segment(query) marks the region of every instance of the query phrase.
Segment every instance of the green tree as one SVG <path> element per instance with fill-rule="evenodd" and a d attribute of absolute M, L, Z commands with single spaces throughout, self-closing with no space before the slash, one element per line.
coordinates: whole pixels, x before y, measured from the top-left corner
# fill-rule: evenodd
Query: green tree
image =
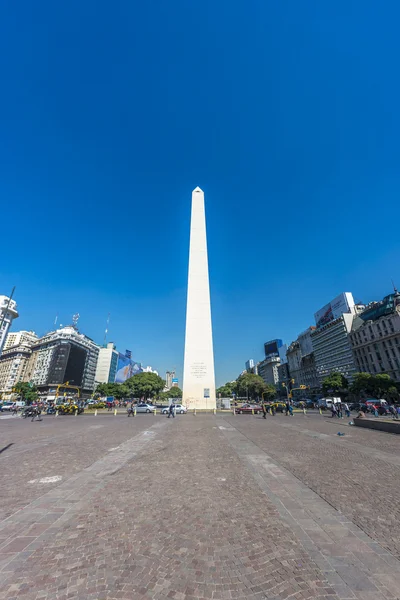
<path fill-rule="evenodd" d="M 183 392 L 182 394 L 182 390 L 178 387 L 176 386 L 172 386 L 169 391 L 165 392 L 168 398 L 182 398 Z"/>
<path fill-rule="evenodd" d="M 235 388 L 236 382 L 227 382 L 226 384 L 220 387 L 216 390 L 216 394 L 222 398 L 228 398 L 232 396 L 234 392 Z"/>
<path fill-rule="evenodd" d="M 370 373 L 361 372 L 355 374 L 354 377 L 353 382 L 350 388 L 351 393 L 356 394 L 354 395 L 360 396 L 364 394 L 368 395 L 372 395 L 374 390 L 374 386 L 373 377 Z"/>
<path fill-rule="evenodd" d="M 267 387 L 264 381 L 261 376 L 250 373 L 244 373 L 236 379 L 235 391 L 238 397 L 247 397 L 252 400 L 257 398 L 261 399 L 263 392 L 267 392 Z M 275 387 L 273 392 L 277 393 L 276 392 Z"/>
<path fill-rule="evenodd" d="M 21 398 L 21 399 L 25 401 L 28 406 L 38 399 L 38 391 L 35 385 L 29 382 L 18 382 L 13 388 L 13 392 L 18 394 Z"/>
<path fill-rule="evenodd" d="M 130 398 L 142 398 L 145 400 L 152 398 L 157 395 L 163 390 L 165 383 L 163 379 L 154 373 L 141 372 L 126 380 L 124 384 L 128 390 Z"/>
<path fill-rule="evenodd" d="M 388 375 L 384 373 L 373 375 L 361 372 L 355 374 L 353 383 L 350 389 L 351 392 L 359 396 L 363 396 L 367 397 L 370 396 L 378 398 L 387 397 L 395 399 L 398 391 L 395 381 Z"/>
<path fill-rule="evenodd" d="M 348 381 L 342 374 L 338 372 L 332 371 L 329 376 L 324 379 L 322 383 L 322 389 L 325 395 L 331 391 L 335 393 L 340 393 L 338 392 L 347 390 L 348 386 Z"/>

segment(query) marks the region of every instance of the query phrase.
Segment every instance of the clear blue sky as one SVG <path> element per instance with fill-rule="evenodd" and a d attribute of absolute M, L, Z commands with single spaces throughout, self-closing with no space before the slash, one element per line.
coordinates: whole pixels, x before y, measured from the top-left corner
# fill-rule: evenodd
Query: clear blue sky
<path fill-rule="evenodd" d="M 280 336 L 288 343 L 313 322 L 313 313 L 341 291 L 352 291 L 357 300 L 370 301 L 389 293 L 391 276 L 399 286 L 400 158 L 399 2 L 351 1 L 333 2 L 194 0 L 115 1 L 87 0 L 19 2 L 3 1 L 0 11 L 1 96 L 0 105 L 1 293 L 8 293 L 15 283 L 20 316 L 14 328 L 31 328 L 41 334 L 50 329 L 58 312 L 60 322 L 67 325 L 75 311 L 81 313 L 80 328 L 101 344 L 107 315 L 111 313 L 109 340 L 114 340 L 120 350 L 131 349 L 135 358 L 160 370 L 176 367 L 180 378 L 182 371 L 191 190 L 199 184 L 206 196 L 217 384 L 238 376 L 247 358 L 261 359 L 264 341 Z"/>

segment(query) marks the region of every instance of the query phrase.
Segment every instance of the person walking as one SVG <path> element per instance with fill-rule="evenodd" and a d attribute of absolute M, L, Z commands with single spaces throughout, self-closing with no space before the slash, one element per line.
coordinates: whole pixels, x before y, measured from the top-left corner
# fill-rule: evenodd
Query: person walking
<path fill-rule="evenodd" d="M 347 417 L 349 418 L 350 416 L 350 411 L 348 403 L 346 403 L 348 402 L 344 403 L 344 408 L 346 416 Z"/>
<path fill-rule="evenodd" d="M 12 413 L 13 416 L 17 416 L 18 410 L 18 408 L 16 402 L 14 402 L 11 409 Z"/>
<path fill-rule="evenodd" d="M 398 407 L 397 405 L 396 411 L 397 415 L 397 419 L 399 419 L 400 417 L 400 404 Z"/>
<path fill-rule="evenodd" d="M 266 419 L 267 414 L 267 410 L 265 402 L 262 402 L 262 406 L 263 418 Z"/>
<path fill-rule="evenodd" d="M 332 402 L 331 409 L 331 418 L 333 418 L 337 416 L 337 409 L 335 403 Z"/>
<path fill-rule="evenodd" d="M 175 417 L 175 413 L 174 408 L 175 408 L 173 404 L 172 403 L 169 407 L 168 419 L 169 418 L 172 416 L 174 419 Z"/>
<path fill-rule="evenodd" d="M 286 415 L 287 417 L 290 413 L 290 403 L 288 399 L 285 404 L 286 410 Z"/>

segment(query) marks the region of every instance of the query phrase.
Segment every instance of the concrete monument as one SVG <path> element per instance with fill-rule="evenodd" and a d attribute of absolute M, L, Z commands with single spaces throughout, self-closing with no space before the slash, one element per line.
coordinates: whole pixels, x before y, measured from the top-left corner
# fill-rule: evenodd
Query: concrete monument
<path fill-rule="evenodd" d="M 216 406 L 215 380 L 210 298 L 207 245 L 204 194 L 198 186 L 192 193 L 192 204 L 190 238 L 189 263 L 185 343 L 183 385 L 183 403 L 190 408 L 213 410 Z"/>

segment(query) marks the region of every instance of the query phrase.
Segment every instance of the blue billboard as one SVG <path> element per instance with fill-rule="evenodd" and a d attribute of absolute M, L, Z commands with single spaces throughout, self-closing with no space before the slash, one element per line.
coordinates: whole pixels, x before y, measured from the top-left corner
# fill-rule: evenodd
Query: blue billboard
<path fill-rule="evenodd" d="M 130 358 L 120 353 L 118 355 L 118 360 L 117 369 L 115 377 L 115 383 L 124 383 L 126 380 L 140 372 L 142 372 L 142 368 L 141 364 L 133 361 Z"/>

